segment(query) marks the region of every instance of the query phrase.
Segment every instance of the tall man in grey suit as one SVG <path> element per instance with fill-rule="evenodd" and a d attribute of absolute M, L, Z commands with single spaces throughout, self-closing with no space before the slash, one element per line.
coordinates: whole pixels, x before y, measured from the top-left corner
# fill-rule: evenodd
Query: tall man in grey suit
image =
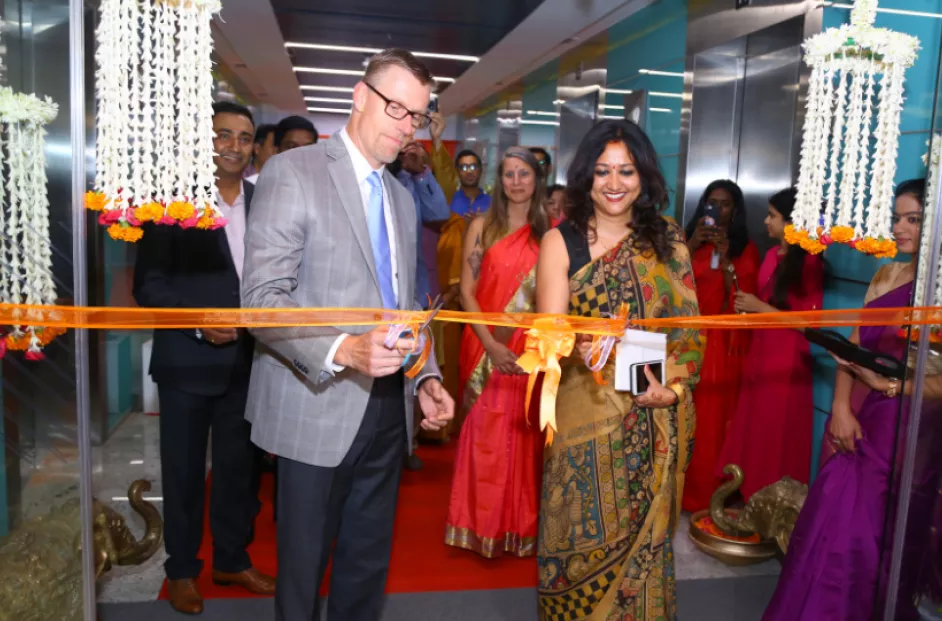
<path fill-rule="evenodd" d="M 377 621 L 381 616 L 402 460 L 410 448 L 415 395 L 425 418 L 420 425 L 432 430 L 444 427 L 454 414 L 454 401 L 442 387 L 435 359 L 429 360 L 415 381 L 404 377 L 402 366 L 413 341 L 401 338 L 393 349 L 383 346 L 388 327 L 366 328 L 280 328 L 255 330 L 258 342 L 246 416 L 253 423 L 252 440 L 262 448 L 278 456 L 279 576 L 276 592 L 276 618 L 280 621 L 311 621 L 319 619 L 318 588 L 336 539 L 327 613 L 330 621 Z M 426 127 L 432 77 L 425 66 L 404 50 L 389 50 L 375 55 L 354 91 L 352 115 L 345 129 L 326 141 L 273 156 L 259 182 L 248 227 L 242 297 L 245 307 L 381 307 L 389 309 L 421 308 L 415 293 L 417 221 L 412 196 L 385 169 L 418 128 Z"/>

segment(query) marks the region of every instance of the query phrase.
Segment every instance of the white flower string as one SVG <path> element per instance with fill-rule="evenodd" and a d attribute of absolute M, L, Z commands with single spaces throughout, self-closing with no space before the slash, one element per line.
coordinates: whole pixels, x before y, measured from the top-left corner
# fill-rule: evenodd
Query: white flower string
<path fill-rule="evenodd" d="M 893 187 L 899 144 L 899 125 L 904 96 L 905 72 L 915 61 L 920 41 L 914 37 L 873 26 L 877 7 L 877 0 L 856 0 L 849 24 L 827 30 L 804 42 L 805 60 L 812 68 L 799 174 L 797 203 L 792 223 L 786 229 L 786 240 L 813 253 L 822 252 L 829 243 L 846 243 L 860 251 L 881 258 L 892 258 L 897 253 L 891 230 Z M 877 115 L 876 128 L 872 130 L 874 109 Z M 881 75 L 880 88 L 876 87 L 876 75 Z"/>
<path fill-rule="evenodd" d="M 99 219 L 113 238 L 133 242 L 141 238 L 143 222 L 209 229 L 222 227 L 226 222 L 214 201 L 211 56 L 212 50 L 211 18 L 222 9 L 219 0 L 101 0 L 101 17 L 97 34 L 98 167 L 95 190 L 86 194 L 86 208 L 101 212 Z"/>
<path fill-rule="evenodd" d="M 0 302 L 10 304 L 55 305 L 57 296 L 51 271 L 52 255 L 49 237 L 49 216 L 45 154 L 45 126 L 56 117 L 59 108 L 51 99 L 13 92 L 9 87 L 0 87 L 0 162 L 0 233 Z M 43 357 L 42 348 L 63 330 L 57 329 L 16 325 L 8 333 L 0 334 L 0 357 L 9 349 L 26 351 L 26 359 L 37 360 Z"/>
<path fill-rule="evenodd" d="M 929 149 L 923 157 L 923 161 L 927 168 L 927 177 L 925 201 L 923 212 L 921 238 L 919 249 L 918 272 L 915 285 L 914 298 L 916 305 L 922 305 L 925 299 L 926 291 L 926 278 L 930 269 L 928 265 L 931 255 L 931 240 L 938 207 L 936 200 L 938 184 L 939 168 L 942 163 L 942 133 L 937 133 L 926 143 Z M 936 266 L 937 279 L 936 288 L 931 301 L 932 306 L 942 306 L 942 274 L 940 266 Z M 942 265 L 942 253 L 938 262 Z"/>

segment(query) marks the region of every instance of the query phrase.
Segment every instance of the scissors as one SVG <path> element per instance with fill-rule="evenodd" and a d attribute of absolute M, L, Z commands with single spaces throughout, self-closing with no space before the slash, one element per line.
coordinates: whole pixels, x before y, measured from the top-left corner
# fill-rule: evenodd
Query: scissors
<path fill-rule="evenodd" d="M 426 331 L 435 317 L 444 308 L 444 301 L 443 297 L 440 293 L 430 304 L 430 310 L 427 318 L 415 331 L 413 335 L 416 340 L 416 345 L 412 353 L 421 351 L 424 348 Z M 399 338 L 401 338 L 404 332 L 411 332 L 410 328 L 403 324 L 399 324 L 391 326 L 384 343 L 387 348 L 392 349 L 394 348 Z"/>

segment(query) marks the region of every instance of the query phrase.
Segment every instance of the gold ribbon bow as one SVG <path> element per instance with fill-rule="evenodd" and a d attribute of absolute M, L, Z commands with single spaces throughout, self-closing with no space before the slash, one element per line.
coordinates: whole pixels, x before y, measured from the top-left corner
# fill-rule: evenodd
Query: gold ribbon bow
<path fill-rule="evenodd" d="M 532 395 L 540 371 L 545 372 L 540 399 L 540 430 L 546 432 L 546 446 L 550 445 L 557 430 L 556 419 L 556 402 L 561 376 L 559 361 L 562 357 L 570 355 L 575 345 L 575 334 L 567 320 L 557 317 L 537 318 L 532 328 L 528 331 L 524 353 L 517 359 L 517 365 L 529 375 L 525 405 L 528 414 Z"/>

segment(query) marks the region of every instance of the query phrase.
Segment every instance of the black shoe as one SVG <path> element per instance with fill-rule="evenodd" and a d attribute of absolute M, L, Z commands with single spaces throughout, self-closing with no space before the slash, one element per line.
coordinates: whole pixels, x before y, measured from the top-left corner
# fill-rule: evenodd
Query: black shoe
<path fill-rule="evenodd" d="M 407 455 L 405 459 L 405 468 L 410 471 L 416 472 L 423 470 L 424 464 L 420 458 L 414 454 Z"/>

